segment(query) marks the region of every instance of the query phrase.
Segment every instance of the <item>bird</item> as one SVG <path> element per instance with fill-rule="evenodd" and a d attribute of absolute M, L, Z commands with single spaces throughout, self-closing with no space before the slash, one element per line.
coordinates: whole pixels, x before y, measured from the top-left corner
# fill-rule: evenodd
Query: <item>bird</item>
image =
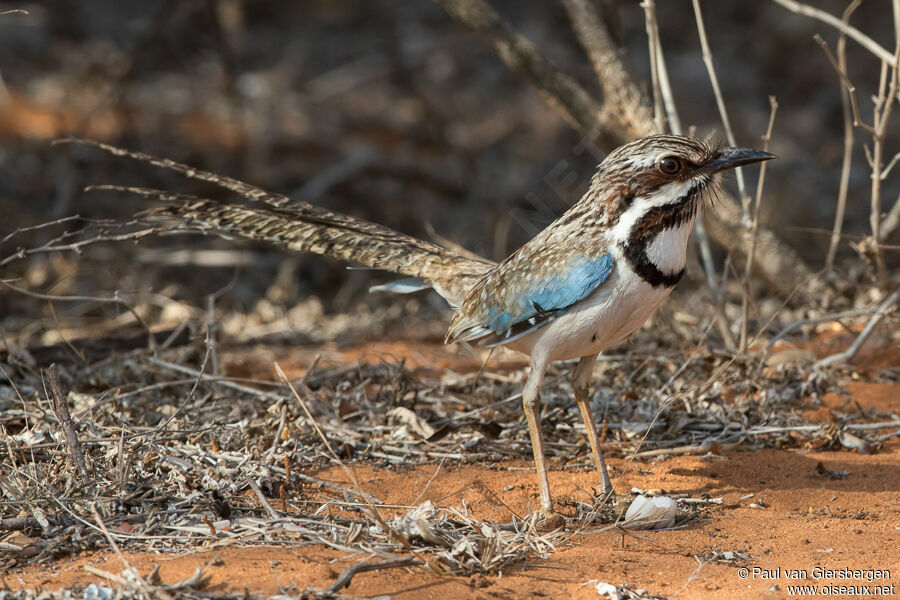
<path fill-rule="evenodd" d="M 715 197 L 724 170 L 777 158 L 769 152 L 739 147 L 724 147 L 691 137 L 661 134 L 636 139 L 613 150 L 599 164 L 583 197 L 527 243 L 499 263 L 449 249 L 371 222 L 275 194 L 230 178 L 210 174 L 169 161 L 97 144 L 117 154 L 135 156 L 229 188 L 255 203 L 250 206 L 140 188 L 122 188 L 166 201 L 165 205 L 146 212 L 153 217 L 178 217 L 199 228 L 267 242 L 293 250 L 320 254 L 406 277 L 372 289 L 404 294 L 432 288 L 455 310 L 446 334 L 445 343 L 468 343 L 490 348 L 503 346 L 530 356 L 530 368 L 522 392 L 522 405 L 529 432 L 538 482 L 540 513 L 554 515 L 540 420 L 542 382 L 550 363 L 578 359 L 571 374 L 573 394 L 581 414 L 604 496 L 614 492 L 590 405 L 589 383 L 599 353 L 626 340 L 649 319 L 684 275 L 689 238 L 701 209 Z"/>

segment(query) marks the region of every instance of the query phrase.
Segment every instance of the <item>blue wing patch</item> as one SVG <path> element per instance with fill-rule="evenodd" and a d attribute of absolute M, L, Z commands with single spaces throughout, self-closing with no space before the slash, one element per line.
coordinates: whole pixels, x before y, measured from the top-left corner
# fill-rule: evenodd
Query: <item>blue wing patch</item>
<path fill-rule="evenodd" d="M 480 323 L 455 336 L 457 341 L 476 340 L 482 345 L 490 347 L 506 344 L 536 330 L 564 313 L 572 306 L 592 293 L 609 277 L 615 262 L 610 252 L 596 258 L 577 257 L 566 265 L 564 273 L 552 275 L 532 282 L 524 289 L 512 296 L 514 300 L 506 306 L 495 305 L 488 308 L 487 313 Z"/>

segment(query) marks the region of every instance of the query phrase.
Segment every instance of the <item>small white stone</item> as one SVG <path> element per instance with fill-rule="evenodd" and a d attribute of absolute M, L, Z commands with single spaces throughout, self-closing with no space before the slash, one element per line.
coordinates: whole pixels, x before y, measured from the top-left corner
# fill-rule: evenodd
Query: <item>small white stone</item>
<path fill-rule="evenodd" d="M 674 522 L 677 511 L 677 506 L 674 499 L 664 496 L 649 497 L 645 496 L 638 496 L 631 504 L 626 512 L 624 519 L 620 524 L 625 529 L 664 529 L 670 527 Z"/>

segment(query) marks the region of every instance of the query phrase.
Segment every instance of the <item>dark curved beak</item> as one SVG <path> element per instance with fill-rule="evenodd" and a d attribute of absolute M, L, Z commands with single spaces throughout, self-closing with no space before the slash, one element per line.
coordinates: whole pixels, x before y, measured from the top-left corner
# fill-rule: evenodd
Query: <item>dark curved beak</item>
<path fill-rule="evenodd" d="M 738 147 L 726 147 L 719 150 L 718 156 L 707 162 L 698 169 L 698 174 L 710 174 L 744 165 L 774 159 L 778 157 L 768 152 Z"/>

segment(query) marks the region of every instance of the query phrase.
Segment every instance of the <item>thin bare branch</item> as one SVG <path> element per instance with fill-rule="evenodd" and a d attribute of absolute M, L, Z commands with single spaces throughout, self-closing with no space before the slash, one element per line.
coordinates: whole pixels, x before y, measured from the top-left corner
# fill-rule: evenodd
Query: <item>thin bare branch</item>
<path fill-rule="evenodd" d="M 895 41 L 900 42 L 900 0 L 892 0 L 892 7 L 894 24 L 895 32 Z"/>
<path fill-rule="evenodd" d="M 871 38 L 860 31 L 827 12 L 822 10 L 794 0 L 772 0 L 772 1 L 793 12 L 824 22 L 857 42 L 882 61 L 890 64 L 894 63 L 893 55 Z"/>
<path fill-rule="evenodd" d="M 55 240 L 34 248 L 21 248 L 14 253 L 0 260 L 0 269 L 13 262 L 36 254 L 60 252 L 72 252 L 79 253 L 86 247 L 103 243 L 112 243 L 126 241 L 139 241 L 146 237 L 160 233 L 160 228 L 155 227 L 122 234 L 110 235 L 101 233 L 95 237 L 65 244 L 59 243 Z M 166 231 L 183 231 L 183 228 L 174 227 Z M 71 234 L 65 234 L 60 237 L 71 237 Z M 122 224 L 130 225 L 135 223 Z"/>
<path fill-rule="evenodd" d="M 851 98 L 849 88 L 845 85 L 841 85 L 842 110 L 844 127 L 843 156 L 838 198 L 833 228 L 825 264 L 825 269 L 829 272 L 833 270 L 834 261 L 841 236 L 846 208 L 854 140 L 854 130 L 852 120 Z M 846 34 L 841 33 L 837 43 L 837 70 L 841 73 L 846 73 L 847 69 L 846 52 Z M 860 4 L 862 0 L 853 0 L 844 11 L 841 21 L 848 23 L 851 15 Z"/>
<path fill-rule="evenodd" d="M 370 562 L 359 562 L 349 566 L 344 569 L 330 586 L 324 591 L 330 594 L 335 594 L 342 589 L 350 584 L 353 578 L 356 574 L 375 570 L 382 571 L 394 568 L 401 568 L 413 566 L 418 566 L 424 564 L 423 562 L 414 558 L 403 558 L 372 563 Z"/>
<path fill-rule="evenodd" d="M 7 242 L 14 237 L 22 233 L 26 232 L 39 230 L 66 223 L 80 220 L 82 217 L 76 214 L 40 224 L 18 228 L 1 239 L 0 240 L 0 245 Z"/>
<path fill-rule="evenodd" d="M 853 125 L 861 128 L 873 135 L 876 133 L 874 127 L 864 122 L 860 115 L 856 94 L 856 89 L 847 75 L 845 70 L 841 65 L 839 61 L 833 54 L 822 37 L 817 34 L 813 38 L 823 49 L 842 81 L 849 95 L 852 110 L 853 120 Z"/>
<path fill-rule="evenodd" d="M 709 46 L 699 0 L 693 0 L 693 7 L 702 51 L 703 61 L 706 66 L 722 122 L 728 142 L 732 147 L 737 145 L 728 115 L 727 110 L 715 70 L 712 53 Z M 735 170 L 742 209 L 744 213 L 744 220 L 749 225 L 750 213 L 749 215 L 750 199 L 747 193 L 742 168 L 738 166 Z"/>
<path fill-rule="evenodd" d="M 870 315 L 876 313 L 879 308 L 876 308 L 856 310 L 852 310 L 829 314 L 813 319 L 801 319 L 790 323 L 785 326 L 774 336 L 767 342 L 763 352 L 765 352 L 786 335 L 795 329 L 799 327 L 828 322 L 839 322 L 843 319 Z"/>
<path fill-rule="evenodd" d="M 887 241 L 890 237 L 897 229 L 900 224 L 900 197 L 898 197 L 893 206 L 886 216 L 882 223 L 880 228 L 881 240 L 883 242 Z"/>
<path fill-rule="evenodd" d="M 872 230 L 871 249 L 874 259 L 877 274 L 882 286 L 887 286 L 888 279 L 883 250 L 880 246 L 881 242 L 883 167 L 884 147 L 887 134 L 887 128 L 900 84 L 900 39 L 898 39 L 893 62 L 890 68 L 890 83 L 886 86 L 887 65 L 882 62 L 882 72 L 876 104 L 874 111 L 874 126 L 872 160 L 870 225 Z"/>
<path fill-rule="evenodd" d="M 894 167 L 900 160 L 900 151 L 893 156 L 893 157 L 887 165 L 882 172 L 882 180 L 885 180 L 889 176 L 890 172 Z"/>

